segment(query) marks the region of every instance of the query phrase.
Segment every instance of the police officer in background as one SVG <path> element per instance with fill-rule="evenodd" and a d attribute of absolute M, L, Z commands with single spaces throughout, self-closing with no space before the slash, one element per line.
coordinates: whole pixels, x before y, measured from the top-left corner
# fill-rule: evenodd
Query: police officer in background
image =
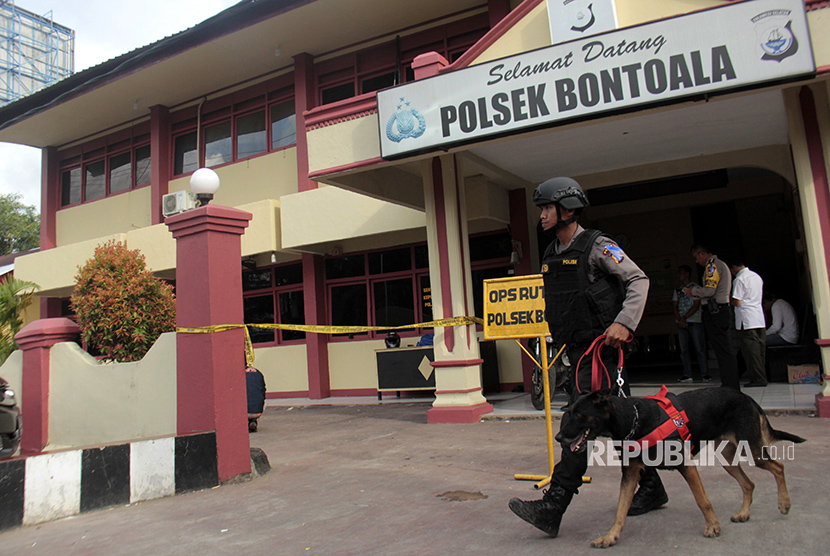
<path fill-rule="evenodd" d="M 705 245 L 698 243 L 691 247 L 692 256 L 698 264 L 704 268 L 703 285 L 683 288 L 687 296 L 701 299 L 703 311 L 702 319 L 707 340 L 716 355 L 721 386 L 740 390 L 739 374 L 737 360 L 737 350 L 732 347 L 732 335 L 735 329 L 734 315 L 730 300 L 732 288 L 732 278 L 729 267 L 721 260 Z"/>
<path fill-rule="evenodd" d="M 588 201 L 578 182 L 565 176 L 546 180 L 535 189 L 533 202 L 541 208 L 541 225 L 544 230 L 554 232 L 556 237 L 547 248 L 542 261 L 546 305 L 545 314 L 551 334 L 559 345 L 566 344 L 568 356 L 575 370 L 573 398 L 591 390 L 591 354 L 581 358 L 598 336 L 607 335 L 601 355 L 614 383 L 618 361 L 617 348 L 630 339 L 643 314 L 650 280 L 613 240 L 596 230 L 586 230 L 576 222 Z M 540 501 L 510 500 L 509 507 L 519 517 L 553 537 L 557 537 L 561 519 L 573 496 L 581 485 L 588 462 L 588 452 L 575 453 L 563 446 L 561 456 L 554 469 L 549 488 Z M 628 515 L 640 515 L 665 504 L 669 499 L 655 469 L 647 468 L 643 473 Z M 605 381 L 603 387 L 613 387 Z"/>

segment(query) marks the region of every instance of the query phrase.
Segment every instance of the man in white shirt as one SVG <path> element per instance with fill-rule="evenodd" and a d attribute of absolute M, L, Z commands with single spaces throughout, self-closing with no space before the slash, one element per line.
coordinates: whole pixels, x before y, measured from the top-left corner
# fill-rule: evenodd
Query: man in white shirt
<path fill-rule="evenodd" d="M 735 307 L 735 326 L 741 345 L 741 352 L 746 363 L 749 382 L 742 385 L 746 387 L 765 387 L 767 383 L 765 367 L 765 347 L 766 325 L 762 306 L 763 286 L 763 280 L 758 274 L 746 267 L 741 257 L 732 257 L 731 262 L 731 269 L 734 276 L 731 299 L 730 303 Z"/>
<path fill-rule="evenodd" d="M 766 331 L 766 345 L 770 346 L 781 345 L 793 345 L 798 343 L 799 337 L 799 332 L 795 310 L 787 301 L 777 298 L 776 294 L 772 292 L 764 293 L 763 300 L 763 308 L 771 313 L 772 321 L 771 325 Z"/>

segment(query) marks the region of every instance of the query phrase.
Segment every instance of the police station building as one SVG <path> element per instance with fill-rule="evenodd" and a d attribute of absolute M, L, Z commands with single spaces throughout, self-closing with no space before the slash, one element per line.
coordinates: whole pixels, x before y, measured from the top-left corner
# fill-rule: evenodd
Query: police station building
<path fill-rule="evenodd" d="M 171 194 L 189 189 L 189 176 L 199 167 L 213 167 L 222 181 L 213 203 L 241 208 L 254 216 L 242 240 L 243 301 L 247 323 L 396 326 L 483 314 L 484 279 L 536 274 L 545 244 L 530 197 L 536 184 L 555 176 L 572 176 L 584 187 L 591 203 L 580 222 L 612 236 L 651 278 L 648 306 L 636 335 L 643 365 L 636 376 L 648 377 L 647 353 L 670 352 L 676 330 L 670 302 L 680 264 L 694 266 L 689 246 L 702 241 L 719 254 L 739 253 L 777 295 L 793 304 L 824 369 L 830 368 L 830 195 L 827 170 L 830 153 L 830 6 L 815 0 L 350 0 L 246 0 L 193 28 L 90 69 L 0 109 L 0 140 L 43 148 L 42 251 L 16 260 L 16 277 L 41 284 L 41 317 L 65 315 L 76 269 L 99 243 L 114 238 L 142 251 L 157 276 L 176 281 L 175 246 L 163 218 L 181 208 Z M 298 330 L 252 330 L 257 366 L 265 373 L 269 398 L 377 395 L 385 332 L 313 334 Z M 428 415 L 431 422 L 473 422 L 491 409 L 483 390 L 510 390 L 526 382 L 529 366 L 514 341 L 482 342 L 479 324 L 411 328 L 401 331 L 403 350 L 434 332 L 431 363 L 419 372 L 434 379 L 435 401 Z M 827 396 L 817 400 L 822 415 L 830 414 Z"/>

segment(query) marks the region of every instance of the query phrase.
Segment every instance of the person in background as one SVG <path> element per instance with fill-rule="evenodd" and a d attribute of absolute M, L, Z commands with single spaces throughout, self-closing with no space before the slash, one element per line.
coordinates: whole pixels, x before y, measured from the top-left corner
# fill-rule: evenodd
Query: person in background
<path fill-rule="evenodd" d="M 266 394 L 266 387 L 264 377 L 259 370 L 251 366 L 246 366 L 246 373 L 247 399 L 249 432 L 256 432 L 258 427 L 258 420 L 264 409 Z"/>
<path fill-rule="evenodd" d="M 799 330 L 795 311 L 792 306 L 787 301 L 778 298 L 774 292 L 765 292 L 763 298 L 763 306 L 765 310 L 770 312 L 772 319 L 772 324 L 766 331 L 765 342 L 767 346 L 786 345 L 794 345 L 798 343 L 799 337 Z"/>
<path fill-rule="evenodd" d="M 700 306 L 700 300 L 691 298 L 685 295 L 684 288 L 697 286 L 691 279 L 692 268 L 687 265 L 681 265 L 678 269 L 678 278 L 682 286 L 675 289 L 673 294 L 672 301 L 673 310 L 678 328 L 678 336 L 681 360 L 683 365 L 683 374 L 677 382 L 687 383 L 693 381 L 690 349 L 690 341 L 695 351 L 702 379 L 707 382 L 712 380 L 708 372 L 708 366 Z"/>
<path fill-rule="evenodd" d="M 742 354 L 746 364 L 749 381 L 743 387 L 763 387 L 767 385 L 765 365 L 765 343 L 766 325 L 762 308 L 763 280 L 760 275 L 748 268 L 741 257 L 737 256 L 730 260 L 732 272 L 734 276 L 732 293 L 730 302 L 735 308 L 735 328 L 740 340 Z"/>
<path fill-rule="evenodd" d="M 733 312 L 730 303 L 730 295 L 732 288 L 732 279 L 728 266 L 714 254 L 704 244 L 694 244 L 691 249 L 693 257 L 698 264 L 704 268 L 703 286 L 684 287 L 684 295 L 700 298 L 703 309 L 702 319 L 708 343 L 715 353 L 718 363 L 721 385 L 739 390 L 740 384 L 736 354 L 731 345 L 731 338 L 734 328 Z"/>

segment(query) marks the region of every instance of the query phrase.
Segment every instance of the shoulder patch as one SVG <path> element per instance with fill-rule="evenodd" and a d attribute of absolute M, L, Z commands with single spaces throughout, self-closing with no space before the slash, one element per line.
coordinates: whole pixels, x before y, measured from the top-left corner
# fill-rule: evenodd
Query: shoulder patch
<path fill-rule="evenodd" d="M 603 255 L 610 257 L 618 264 L 622 262 L 625 257 L 623 252 L 621 248 L 616 245 L 610 243 L 605 245 L 603 251 Z"/>

